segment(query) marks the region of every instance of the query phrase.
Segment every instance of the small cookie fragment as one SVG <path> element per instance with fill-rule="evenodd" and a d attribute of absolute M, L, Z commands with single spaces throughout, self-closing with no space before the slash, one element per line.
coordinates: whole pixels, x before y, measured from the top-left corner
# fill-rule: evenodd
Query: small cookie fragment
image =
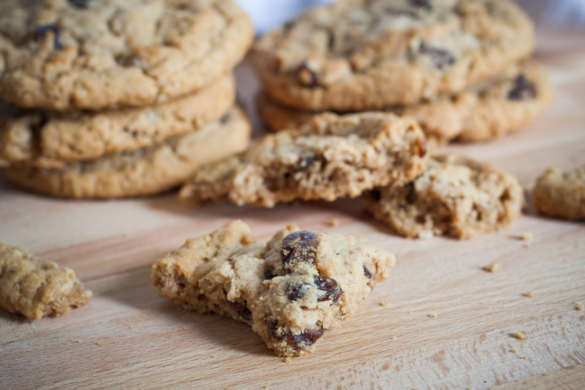
<path fill-rule="evenodd" d="M 484 269 L 485 271 L 493 273 L 497 272 L 499 269 L 499 265 L 498 263 L 494 263 L 484 267 Z"/>
<path fill-rule="evenodd" d="M 160 295 L 185 308 L 203 313 L 219 313 L 249 324 L 280 357 L 296 356 L 312 351 L 327 329 L 339 327 L 342 320 L 355 312 L 376 283 L 387 278 L 395 261 L 395 257 L 362 238 L 339 234 L 302 231 L 294 224 L 277 233 L 267 244 L 256 243 L 248 226 L 241 221 L 235 220 L 211 234 L 195 239 L 188 240 L 184 246 L 154 264 L 150 280 L 151 287 Z"/>
<path fill-rule="evenodd" d="M 252 205 L 271 208 L 278 202 L 290 202 L 296 200 L 313 200 L 322 199 L 331 201 L 344 196 L 355 197 L 361 195 L 363 191 L 394 183 L 403 184 L 413 179 L 422 172 L 428 156 L 425 136 L 416 122 L 409 118 L 400 118 L 390 114 L 369 112 L 353 115 L 339 116 L 332 114 L 324 114 L 317 117 L 310 123 L 298 129 L 265 136 L 243 153 L 207 166 L 199 171 L 181 191 L 180 198 L 198 201 L 230 201 L 238 205 Z"/>
<path fill-rule="evenodd" d="M 585 165 L 572 171 L 563 172 L 557 167 L 550 168 L 542 175 L 537 179 L 536 184 L 533 190 L 533 204 L 542 214 L 569 220 L 580 220 L 585 219 Z"/>
<path fill-rule="evenodd" d="M 414 180 L 404 185 L 393 185 L 378 188 L 367 193 L 365 199 L 365 207 L 379 220 L 387 224 L 402 236 L 413 238 L 427 238 L 436 235 L 445 235 L 461 239 L 471 238 L 483 232 L 491 232 L 507 225 L 519 216 L 524 202 L 524 196 L 522 188 L 515 177 L 488 164 L 484 164 L 462 156 L 447 155 L 433 157 L 429 162 L 425 171 Z"/>
<path fill-rule="evenodd" d="M 24 249 L 10 246 L 0 242 L 0 306 L 13 313 L 19 313 L 31 319 L 39 319 L 46 316 L 59 316 L 68 312 L 71 307 L 76 308 L 86 304 L 91 300 L 92 292 L 84 288 L 74 271 L 69 268 L 61 268 L 55 263 L 43 260 Z"/>
<path fill-rule="evenodd" d="M 580 302 L 574 302 L 575 309 L 579 311 L 584 311 L 584 304 Z"/>
<path fill-rule="evenodd" d="M 514 335 L 515 338 L 521 340 L 522 340 L 526 339 L 526 335 L 522 332 L 515 332 Z"/>

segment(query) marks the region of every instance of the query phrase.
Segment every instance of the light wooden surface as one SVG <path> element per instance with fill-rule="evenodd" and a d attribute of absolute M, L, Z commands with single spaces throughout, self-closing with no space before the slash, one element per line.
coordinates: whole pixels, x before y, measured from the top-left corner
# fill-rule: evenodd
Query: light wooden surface
<path fill-rule="evenodd" d="M 503 385 L 508 389 L 539 388 L 579 389 L 585 387 L 585 312 L 575 310 L 573 301 L 585 302 L 585 224 L 546 219 L 537 215 L 531 208 L 507 230 L 462 242 L 450 239 L 408 240 L 397 237 L 363 212 L 360 199 L 278 206 L 272 210 L 216 205 L 195 209 L 176 201 L 174 194 L 148 199 L 101 202 L 68 202 L 29 195 L 0 181 L 0 241 L 28 248 L 48 259 L 73 268 L 95 295 L 90 304 L 65 316 L 31 321 L 0 309 L 0 389 L 54 388 L 144 388 L 269 389 L 336 389 L 340 388 L 395 389 L 480 389 Z M 268 239 L 288 221 L 307 229 L 330 230 L 365 236 L 397 255 L 398 263 L 390 279 L 375 288 L 356 315 L 345 321 L 341 329 L 327 331 L 315 354 L 292 359 L 289 365 L 274 355 L 245 324 L 214 315 L 202 316 L 181 310 L 156 295 L 147 284 L 151 263 L 188 239 L 214 230 L 234 218 L 244 219 L 262 239 Z M 557 88 L 557 100 L 542 118 L 522 132 L 485 144 L 449 146 L 451 150 L 493 163 L 517 175 L 523 185 L 530 188 L 538 175 L 551 164 L 569 168 L 585 163 L 585 51 L 571 51 L 543 57 Z M 249 68 L 243 67 L 238 70 L 244 100 L 249 102 L 256 85 Z M 528 230 L 536 236 L 528 248 L 516 237 Z M 492 274 L 481 268 L 497 261 L 500 271 Z M 510 335 L 518 330 L 527 334 L 527 340 L 517 340 Z M 326 223 L 336 217 L 342 225 L 332 229 Z M 533 290 L 533 299 L 523 295 Z"/>

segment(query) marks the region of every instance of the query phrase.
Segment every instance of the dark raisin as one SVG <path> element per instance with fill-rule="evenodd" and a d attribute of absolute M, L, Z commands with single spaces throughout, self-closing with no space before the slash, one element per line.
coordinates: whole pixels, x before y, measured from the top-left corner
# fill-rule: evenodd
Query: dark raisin
<path fill-rule="evenodd" d="M 452 54 L 447 51 L 442 49 L 434 48 L 424 43 L 422 43 L 420 47 L 420 52 L 429 56 L 430 56 L 435 67 L 439 69 L 443 69 L 447 66 L 454 64 L 456 60 Z"/>
<path fill-rule="evenodd" d="M 45 25 L 37 27 L 34 31 L 34 36 L 36 40 L 43 38 L 48 32 L 52 32 L 54 36 L 54 47 L 57 51 L 62 49 L 62 45 L 60 42 L 60 36 L 59 29 L 58 25 L 54 24 L 48 24 L 50 25 Z"/>
<path fill-rule="evenodd" d="M 409 4 L 412 6 L 419 8 L 422 8 L 428 10 L 432 10 L 432 4 L 430 0 L 409 0 Z"/>
<path fill-rule="evenodd" d="M 324 330 L 320 325 L 319 330 L 304 330 L 300 335 L 294 335 L 289 331 L 284 332 L 279 335 L 277 332 L 278 328 L 278 323 L 275 321 L 271 321 L 268 325 L 268 330 L 271 336 L 277 341 L 285 341 L 292 349 L 297 350 L 301 349 L 301 345 L 312 345 L 319 339 L 323 336 Z"/>
<path fill-rule="evenodd" d="M 330 300 L 334 303 L 338 301 L 341 295 L 342 291 L 335 280 L 324 276 L 319 275 L 314 277 L 314 282 L 316 287 L 320 290 L 325 291 L 325 294 L 318 298 L 318 302 Z"/>
<path fill-rule="evenodd" d="M 300 162 L 300 167 L 304 170 L 305 170 L 312 166 L 317 160 L 314 156 L 306 156 L 308 157 L 303 157 Z"/>
<path fill-rule="evenodd" d="M 521 75 L 516 78 L 513 89 L 508 93 L 508 98 L 511 100 L 522 100 L 531 99 L 536 96 L 536 89 L 533 83 L 528 80 L 524 75 Z"/>
<path fill-rule="evenodd" d="M 264 274 L 265 280 L 269 280 L 273 279 L 276 275 L 274 274 L 272 270 L 266 270 Z"/>
<path fill-rule="evenodd" d="M 88 7 L 89 0 L 69 0 L 69 3 L 73 5 L 74 7 L 82 9 L 87 9 Z"/>
<path fill-rule="evenodd" d="M 138 131 L 132 131 L 131 136 L 132 134 L 132 137 L 136 138 L 138 134 Z"/>
<path fill-rule="evenodd" d="M 291 20 L 285 23 L 284 22 L 283 29 L 285 33 L 287 33 L 291 31 L 294 27 L 296 25 L 296 21 L 295 20 Z"/>
<path fill-rule="evenodd" d="M 382 199 L 382 195 L 381 191 L 376 189 L 371 191 L 370 194 L 373 200 L 374 200 L 377 202 L 378 202 Z"/>
<path fill-rule="evenodd" d="M 369 279 L 371 279 L 373 275 L 372 274 L 365 265 L 363 267 L 364 271 L 364 275 Z"/>
<path fill-rule="evenodd" d="M 319 245 L 319 241 L 317 236 L 315 233 L 307 231 L 299 231 L 289 235 L 283 239 L 282 246 L 280 253 L 286 275 L 292 273 L 293 269 L 301 264 L 298 263 L 305 263 L 314 264 L 316 259 Z"/>
<path fill-rule="evenodd" d="M 300 84 L 310 88 L 316 88 L 320 86 L 320 79 L 318 75 L 314 71 L 310 69 L 306 61 L 303 61 L 298 67 L 295 73 L 296 77 Z"/>
<path fill-rule="evenodd" d="M 414 180 L 406 185 L 407 189 L 407 193 L 406 198 L 407 203 L 412 204 L 417 201 L 417 196 L 416 191 L 415 184 Z"/>
<path fill-rule="evenodd" d="M 230 306 L 236 310 L 239 315 L 246 320 L 249 321 L 251 320 L 251 313 L 247 306 L 245 300 L 244 303 L 240 302 L 232 302 L 228 300 L 226 300 L 229 306 Z"/>
<path fill-rule="evenodd" d="M 304 283 L 292 282 L 294 283 L 290 283 L 287 289 L 287 298 L 292 302 L 296 301 L 297 300 L 302 299 L 309 286 L 308 284 Z"/>
<path fill-rule="evenodd" d="M 231 119 L 231 112 L 230 112 L 226 114 L 220 120 L 222 124 L 227 124 Z"/>

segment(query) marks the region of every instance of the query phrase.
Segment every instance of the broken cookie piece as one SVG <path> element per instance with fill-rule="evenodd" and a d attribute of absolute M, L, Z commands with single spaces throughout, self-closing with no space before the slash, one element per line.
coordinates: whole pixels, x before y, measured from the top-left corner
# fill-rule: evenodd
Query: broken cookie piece
<path fill-rule="evenodd" d="M 321 233 L 301 230 L 295 225 L 289 225 L 265 244 L 257 243 L 248 226 L 241 221 L 235 220 L 211 234 L 187 241 L 185 245 L 154 264 L 150 280 L 151 285 L 156 292 L 187 309 L 204 313 L 215 312 L 248 323 L 279 356 L 294 356 L 313 351 L 317 342 L 327 329 L 339 327 L 342 319 L 349 317 L 355 312 L 376 283 L 386 280 L 395 261 L 395 256 L 362 238 L 334 233 Z"/>
<path fill-rule="evenodd" d="M 47 316 L 59 316 L 68 312 L 71 307 L 76 308 L 86 304 L 91 300 L 92 292 L 84 288 L 74 271 L 69 268 L 61 268 L 55 263 L 40 259 L 24 249 L 9 246 L 0 242 L 0 306 L 13 313 L 19 313 L 31 319 L 37 319 Z"/>
<path fill-rule="evenodd" d="M 461 156 L 447 155 L 432 158 L 423 174 L 405 185 L 393 185 L 377 189 L 368 193 L 365 202 L 366 208 L 379 220 L 389 225 L 400 235 L 412 238 L 427 238 L 436 235 L 446 235 L 462 239 L 471 238 L 483 232 L 494 231 L 508 224 L 519 216 L 524 200 L 522 188 L 514 176 L 500 171 L 496 168 Z"/>
<path fill-rule="evenodd" d="M 286 131 L 263 137 L 260 141 L 243 153 L 207 166 L 199 171 L 181 191 L 180 197 L 197 201 L 230 201 L 239 205 L 251 205 L 272 207 L 278 202 L 289 202 L 296 199 L 309 200 L 323 199 L 331 201 L 344 196 L 356 197 L 366 190 L 395 183 L 403 184 L 413 179 L 422 172 L 428 156 L 425 136 L 416 122 L 412 119 L 376 112 L 340 116 L 327 113 L 316 117 L 309 123 L 294 131 Z"/>
<path fill-rule="evenodd" d="M 585 164 L 581 167 L 570 172 L 563 172 L 557 167 L 549 168 L 543 175 L 538 178 L 533 191 L 533 202 L 536 208 L 543 214 L 554 217 L 557 217 L 569 220 L 580 220 L 585 219 Z"/>

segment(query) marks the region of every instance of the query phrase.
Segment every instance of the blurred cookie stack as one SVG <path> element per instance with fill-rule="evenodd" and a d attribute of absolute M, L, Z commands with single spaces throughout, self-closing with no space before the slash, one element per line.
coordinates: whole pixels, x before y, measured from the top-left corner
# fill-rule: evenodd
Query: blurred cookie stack
<path fill-rule="evenodd" d="M 341 113 L 380 110 L 415 117 L 432 143 L 441 144 L 452 140 L 483 141 L 498 137 L 523 127 L 534 119 L 552 100 L 552 87 L 543 68 L 533 60 L 526 59 L 532 54 L 534 45 L 534 30 L 532 22 L 516 5 L 507 0 L 342 0 L 328 6 L 315 8 L 264 36 L 254 47 L 254 60 L 264 88 L 258 97 L 260 115 L 272 131 L 296 127 L 323 111 Z"/>
<path fill-rule="evenodd" d="M 235 81 L 231 70 L 244 56 L 253 41 L 253 27 L 247 15 L 231 0 L 86 0 L 16 1 L 11 0 L 0 3 L 0 97 L 3 98 L 0 123 L 0 168 L 4 177 L 21 187 L 52 196 L 71 198 L 109 198 L 151 195 L 169 190 L 180 185 L 203 165 L 239 152 L 247 147 L 251 131 L 247 117 L 235 104 Z"/>

